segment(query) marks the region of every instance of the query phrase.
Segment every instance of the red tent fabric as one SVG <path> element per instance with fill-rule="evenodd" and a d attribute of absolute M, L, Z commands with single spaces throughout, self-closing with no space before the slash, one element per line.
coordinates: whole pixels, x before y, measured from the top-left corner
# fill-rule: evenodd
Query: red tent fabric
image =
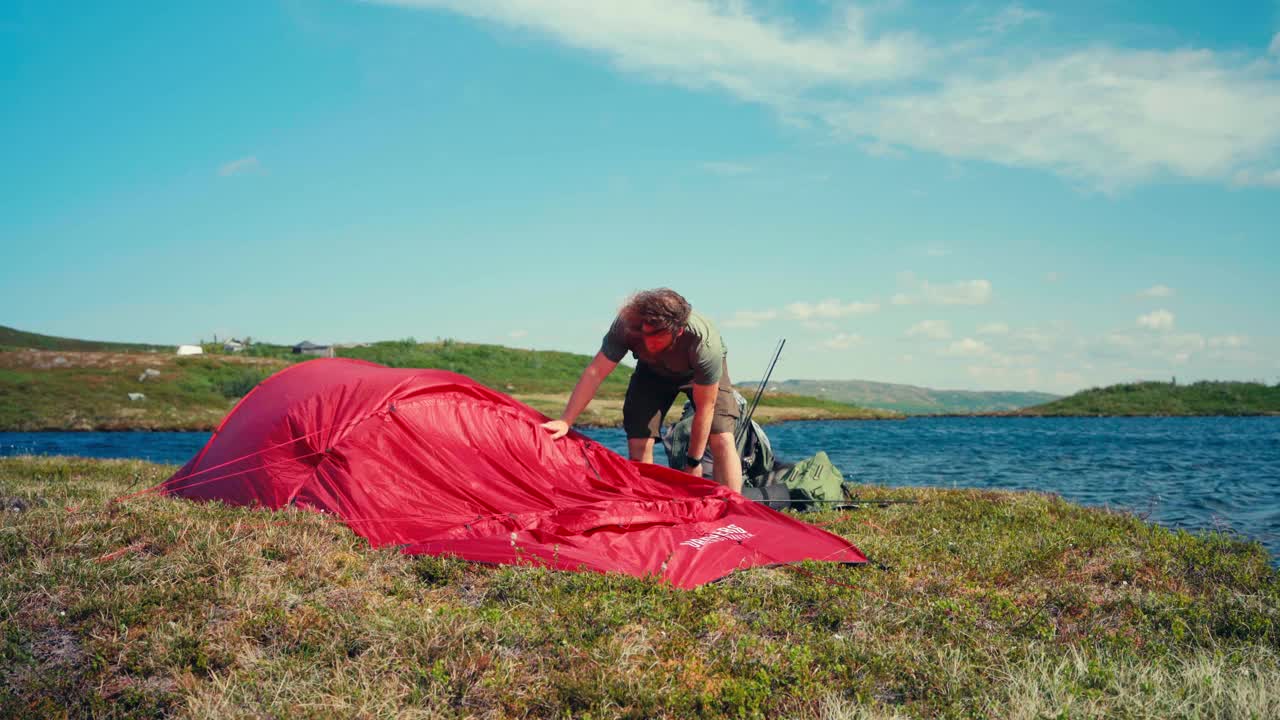
<path fill-rule="evenodd" d="M 291 505 L 333 514 L 375 546 L 398 545 L 407 553 L 450 555 L 488 563 L 532 563 L 568 570 L 585 569 L 661 577 L 681 588 L 695 587 L 743 568 L 811 559 L 861 564 L 866 556 L 844 539 L 754 503 L 712 482 L 656 465 L 633 463 L 575 431 L 555 442 L 539 426 L 546 418 L 533 409 L 461 375 L 441 370 L 395 369 L 352 359 L 316 359 L 292 366 L 263 381 L 231 411 L 202 450 L 159 488 L 164 494 L 276 509 Z"/>

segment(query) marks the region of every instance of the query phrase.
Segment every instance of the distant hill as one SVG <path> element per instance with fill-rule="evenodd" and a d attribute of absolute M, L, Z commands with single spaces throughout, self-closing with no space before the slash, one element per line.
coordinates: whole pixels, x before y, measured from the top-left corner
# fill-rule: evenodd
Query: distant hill
<path fill-rule="evenodd" d="M 141 352 L 167 350 L 171 351 L 177 346 L 167 345 L 156 345 L 71 339 L 26 332 L 0 325 L 0 347 L 25 348 L 44 350 L 68 351 Z"/>
<path fill-rule="evenodd" d="M 1021 414 L 1043 416 L 1086 416 L 1090 415 L 1125 416 L 1176 416 L 1280 414 L 1280 383 L 1275 386 L 1252 382 L 1203 381 L 1186 385 L 1177 385 L 1165 382 L 1139 382 L 1086 390 L 1056 401 L 1023 410 Z"/>
<path fill-rule="evenodd" d="M 1062 396 L 1037 392 L 987 392 L 931 389 L 917 386 L 856 380 L 787 380 L 770 383 L 769 389 L 791 394 L 804 395 L 871 408 L 891 410 L 907 414 L 956 414 L 1012 411 L 1057 400 Z"/>

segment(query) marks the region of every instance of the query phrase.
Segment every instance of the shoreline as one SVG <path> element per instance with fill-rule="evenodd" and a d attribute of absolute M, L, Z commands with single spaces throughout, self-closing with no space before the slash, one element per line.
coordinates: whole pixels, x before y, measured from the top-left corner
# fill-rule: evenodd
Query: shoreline
<path fill-rule="evenodd" d="M 971 419 L 990 418 L 1035 420 L 1050 419 L 1132 419 L 1161 418 L 1169 419 L 1184 418 L 1257 418 L 1280 417 L 1280 413 L 1188 414 L 1055 414 L 1049 415 L 1012 412 L 995 412 L 991 413 L 950 413 L 863 417 L 790 417 L 755 419 L 763 427 L 801 422 L 900 422 L 923 419 Z M 206 427 L 152 427 L 142 426 L 122 427 L 118 426 L 98 427 L 44 427 L 33 429 L 0 428 L 0 433 L 125 433 L 130 432 L 153 433 L 192 433 L 199 432 L 212 433 L 218 425 Z M 574 428 L 606 429 L 622 428 L 621 420 L 616 421 L 574 423 Z"/>

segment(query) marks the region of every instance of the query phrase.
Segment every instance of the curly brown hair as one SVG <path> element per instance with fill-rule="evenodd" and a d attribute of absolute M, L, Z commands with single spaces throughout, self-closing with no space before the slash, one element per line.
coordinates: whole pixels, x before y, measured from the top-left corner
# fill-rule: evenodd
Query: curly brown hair
<path fill-rule="evenodd" d="M 658 288 L 635 293 L 627 300 L 621 309 L 620 314 L 630 329 L 638 329 L 642 323 L 646 323 L 659 330 L 675 331 L 683 327 L 688 321 L 691 311 L 691 307 L 687 300 L 677 292 L 668 288 Z"/>

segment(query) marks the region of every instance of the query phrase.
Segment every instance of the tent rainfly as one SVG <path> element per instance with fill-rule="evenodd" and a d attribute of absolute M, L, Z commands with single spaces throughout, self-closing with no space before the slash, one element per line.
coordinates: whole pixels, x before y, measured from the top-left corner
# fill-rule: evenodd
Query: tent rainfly
<path fill-rule="evenodd" d="M 577 432 L 553 442 L 539 425 L 547 418 L 533 409 L 461 375 L 441 370 L 395 369 L 353 359 L 317 359 L 290 366 L 263 381 L 234 407 L 203 449 L 158 489 L 162 492 L 194 499 L 278 508 L 294 506 L 332 514 L 375 546 L 393 545 L 410 554 L 452 555 L 473 561 L 655 576 L 678 587 L 694 587 L 742 569 L 807 560 L 861 563 L 867 558 L 845 539 L 751 501 L 711 481 L 653 464 L 633 463 Z"/>

